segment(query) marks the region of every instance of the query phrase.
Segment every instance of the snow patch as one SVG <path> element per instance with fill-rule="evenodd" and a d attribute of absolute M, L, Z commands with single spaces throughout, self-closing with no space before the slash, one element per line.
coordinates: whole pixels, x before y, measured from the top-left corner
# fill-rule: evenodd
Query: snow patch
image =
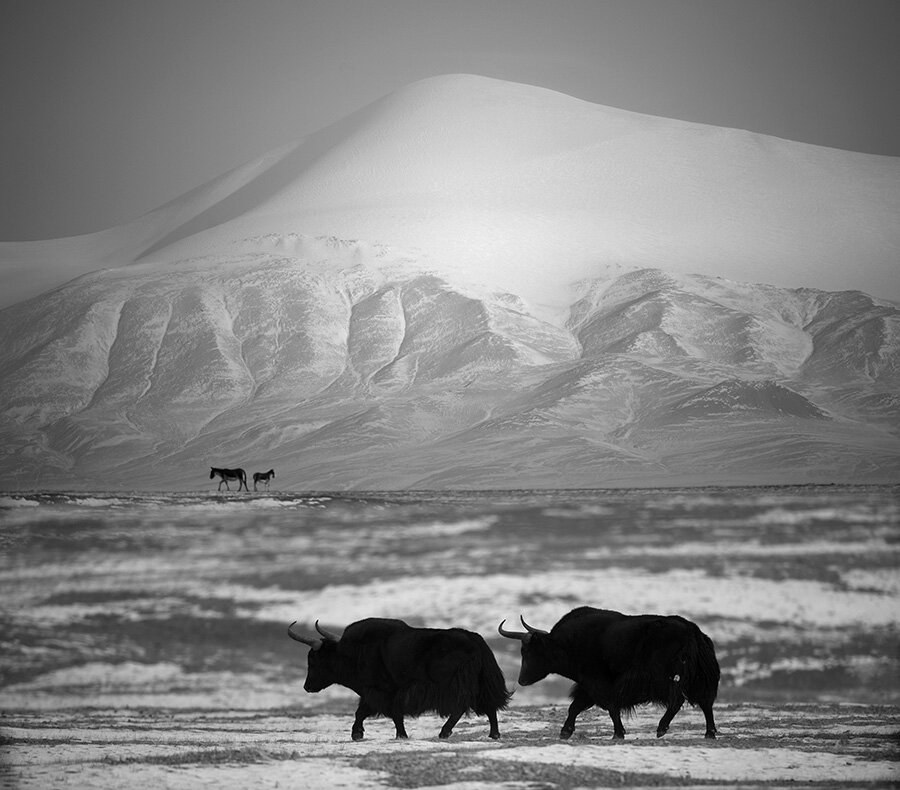
<path fill-rule="evenodd" d="M 534 747 L 522 747 L 481 754 L 482 759 L 553 765 L 558 767 L 599 768 L 625 773 L 662 775 L 667 777 L 705 781 L 748 782 L 801 782 L 816 781 L 845 783 L 868 782 L 890 782 L 900 779 L 900 765 L 892 761 L 859 759 L 851 756 L 814 751 L 785 750 L 774 748 L 740 748 L 721 746 L 715 748 L 672 745 L 651 747 L 633 744 L 628 748 L 576 745 L 557 745 Z"/>
<path fill-rule="evenodd" d="M 678 570 L 657 574 L 611 567 L 602 570 L 528 574 L 528 578 L 510 574 L 446 577 L 415 577 L 356 585 L 333 585 L 314 591 L 278 595 L 281 600 L 243 614 L 261 619 L 289 622 L 296 619 L 310 623 L 317 619 L 336 627 L 367 616 L 400 617 L 439 628 L 463 624 L 482 633 L 494 633 L 501 619 L 516 621 L 521 612 L 532 625 L 550 628 L 577 601 L 634 614 L 652 612 L 663 614 L 679 613 L 703 623 L 707 619 L 740 620 L 826 627 L 890 626 L 900 624 L 900 611 L 896 595 L 840 590 L 821 582 L 794 580 L 775 581 L 748 577 L 725 579 L 698 572 Z M 294 598 L 288 607 L 282 602 L 287 598 Z"/>
<path fill-rule="evenodd" d="M 26 497 L 4 496 L 0 496 L 0 508 L 27 508 L 38 507 L 39 503 L 36 501 Z"/>

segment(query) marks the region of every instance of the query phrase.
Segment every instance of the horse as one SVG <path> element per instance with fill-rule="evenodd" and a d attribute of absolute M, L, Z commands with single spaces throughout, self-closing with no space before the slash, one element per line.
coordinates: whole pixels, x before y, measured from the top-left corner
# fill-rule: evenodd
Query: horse
<path fill-rule="evenodd" d="M 257 491 L 257 482 L 265 482 L 266 490 L 269 490 L 269 482 L 271 478 L 274 478 L 275 474 L 274 469 L 270 469 L 269 471 L 264 473 L 260 472 L 255 472 L 253 475 L 254 491 Z"/>
<path fill-rule="evenodd" d="M 242 489 L 249 491 L 247 484 L 247 478 L 245 470 L 240 468 L 232 469 L 210 467 L 210 479 L 214 479 L 217 474 L 221 478 L 219 484 L 218 489 L 220 492 L 222 483 L 226 484 L 226 489 L 229 490 L 228 480 L 238 480 L 239 484 L 238 491 Z"/>

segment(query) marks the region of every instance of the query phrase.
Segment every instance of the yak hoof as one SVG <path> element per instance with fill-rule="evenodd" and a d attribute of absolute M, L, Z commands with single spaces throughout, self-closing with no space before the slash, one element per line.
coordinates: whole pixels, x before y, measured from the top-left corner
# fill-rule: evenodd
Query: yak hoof
<path fill-rule="evenodd" d="M 623 733 L 614 733 L 611 740 L 618 741 L 620 740 L 623 741 L 625 740 L 625 734 Z"/>
<path fill-rule="evenodd" d="M 574 728 L 568 728 L 564 726 L 561 729 L 559 735 L 560 739 L 566 740 L 570 738 L 574 732 Z"/>
<path fill-rule="evenodd" d="M 716 729 L 711 731 L 707 731 L 705 734 L 705 738 L 708 739 L 716 739 L 717 733 Z"/>
<path fill-rule="evenodd" d="M 362 730 L 353 730 L 351 736 L 353 741 L 359 741 L 364 738 L 364 734 Z"/>
<path fill-rule="evenodd" d="M 449 738 L 452 734 L 452 730 L 448 730 L 448 731 L 441 730 L 439 734 L 439 738 L 444 739 L 445 739 Z"/>
<path fill-rule="evenodd" d="M 498 740 L 500 739 L 500 735 L 499 731 L 492 731 L 488 734 L 491 739 Z"/>
<path fill-rule="evenodd" d="M 667 732 L 669 728 L 659 728 L 656 733 L 656 737 L 659 738 L 663 737 Z"/>

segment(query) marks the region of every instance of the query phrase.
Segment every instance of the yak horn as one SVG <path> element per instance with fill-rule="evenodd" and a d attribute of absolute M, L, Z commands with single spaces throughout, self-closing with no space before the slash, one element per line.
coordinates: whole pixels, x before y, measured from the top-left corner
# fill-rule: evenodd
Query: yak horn
<path fill-rule="evenodd" d="M 520 614 L 520 620 L 524 628 L 531 634 L 542 634 L 546 635 L 550 632 L 532 627 L 524 621 L 524 616 Z"/>
<path fill-rule="evenodd" d="M 319 638 L 309 637 L 304 636 L 294 631 L 292 627 L 296 624 L 295 620 L 288 628 L 288 636 L 292 639 L 306 645 L 310 646 L 313 650 L 317 650 L 322 646 L 323 640 Z"/>
<path fill-rule="evenodd" d="M 329 632 L 320 626 L 318 619 L 315 623 L 315 628 L 318 633 L 326 639 L 336 642 L 340 640 L 340 636 L 333 633 Z"/>
<path fill-rule="evenodd" d="M 527 632 L 517 632 L 504 629 L 505 619 L 503 620 L 498 628 L 500 635 L 507 638 L 516 639 L 525 642 L 531 638 L 531 634 Z"/>

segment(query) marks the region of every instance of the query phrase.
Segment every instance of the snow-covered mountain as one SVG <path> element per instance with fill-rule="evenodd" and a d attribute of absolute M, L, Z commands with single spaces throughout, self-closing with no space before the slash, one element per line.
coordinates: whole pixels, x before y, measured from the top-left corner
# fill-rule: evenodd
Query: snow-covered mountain
<path fill-rule="evenodd" d="M 629 484 L 833 481 L 894 482 L 900 469 L 900 312 L 884 298 L 900 297 L 900 163 L 893 158 L 857 154 L 600 107 L 546 90 L 468 75 L 417 82 L 305 140 L 271 153 L 121 228 L 68 240 L 0 245 L 7 304 L 0 312 L 0 469 L 9 486 L 202 488 L 210 465 L 276 470 L 280 487 L 329 488 L 464 487 L 586 487 Z"/>

